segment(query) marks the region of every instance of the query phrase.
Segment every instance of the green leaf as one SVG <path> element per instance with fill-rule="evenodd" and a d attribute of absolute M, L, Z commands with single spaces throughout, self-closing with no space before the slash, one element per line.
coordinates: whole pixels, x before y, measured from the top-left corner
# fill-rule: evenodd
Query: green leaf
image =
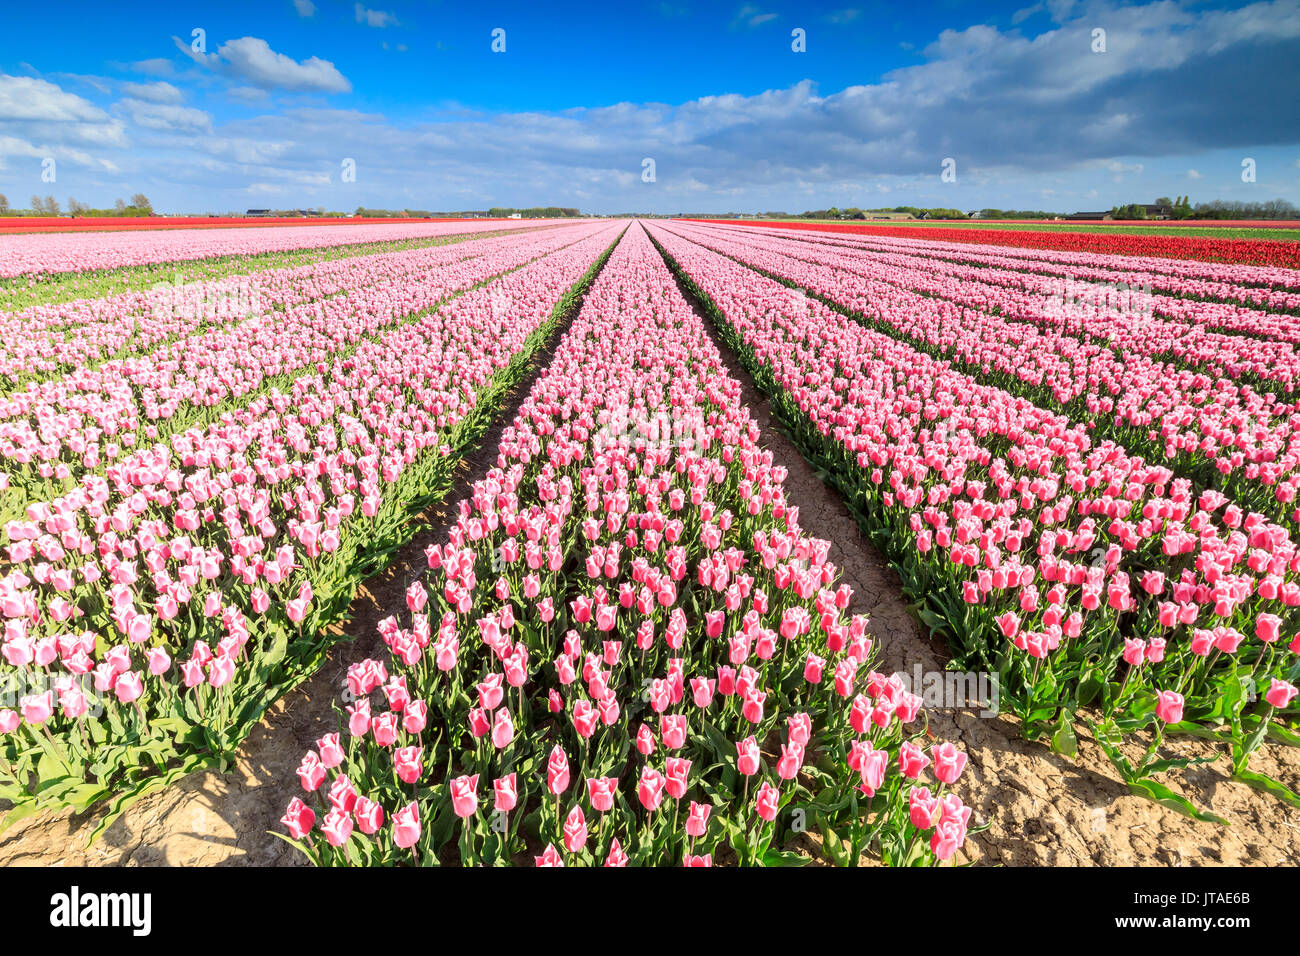
<path fill-rule="evenodd" d="M 1213 763 L 1219 759 L 1221 755 L 1216 753 L 1210 756 L 1190 758 L 1170 758 L 1153 761 L 1146 765 L 1145 772 L 1149 774 L 1162 772 L 1172 769 L 1181 769 L 1189 766 Z"/>
<path fill-rule="evenodd" d="M 315 865 L 319 865 L 314 855 L 305 844 L 300 841 L 292 839 L 289 835 L 272 830 L 265 831 L 273 836 L 286 842 L 300 851 Z"/>
<path fill-rule="evenodd" d="M 1078 754 L 1078 741 L 1072 722 L 1063 719 L 1061 724 L 1053 735 L 1051 742 L 1051 750 L 1056 753 L 1073 758 Z"/>
<path fill-rule="evenodd" d="M 1095 676 L 1091 676 L 1079 684 L 1077 695 L 1077 699 L 1079 706 L 1085 706 L 1091 703 L 1101 691 L 1103 686 L 1103 682 Z"/>
<path fill-rule="evenodd" d="M 1271 720 L 1268 724 L 1268 736 L 1273 739 L 1277 740 L 1288 746 L 1300 747 L 1300 736 L 1289 729 Z"/>
<path fill-rule="evenodd" d="M 1259 790 L 1269 793 L 1294 806 L 1300 807 L 1300 795 L 1273 778 L 1265 774 L 1243 769 L 1234 773 L 1231 779 L 1244 783 Z"/>
<path fill-rule="evenodd" d="M 845 867 L 851 864 L 849 851 L 835 829 L 818 816 L 819 832 L 823 839 L 823 844 L 828 854 L 836 866 Z"/>
<path fill-rule="evenodd" d="M 762 859 L 763 866 L 772 867 L 801 867 L 806 866 L 812 861 L 807 857 L 792 851 L 782 851 L 770 849 L 763 854 Z"/>
<path fill-rule="evenodd" d="M 41 808 L 35 800 L 28 800 L 17 804 L 7 812 L 0 822 L 0 835 L 20 821 L 35 814 Z"/>
<path fill-rule="evenodd" d="M 1210 812 L 1201 810 L 1184 797 L 1178 794 L 1159 782 L 1148 779 L 1127 782 L 1132 794 L 1145 797 L 1197 820 L 1228 825 L 1228 821 Z"/>
<path fill-rule="evenodd" d="M 1166 725 L 1166 735 L 1188 735 L 1218 742 L 1228 742 L 1232 740 L 1232 734 L 1211 729 L 1189 721 L 1182 721 L 1177 723 Z"/>

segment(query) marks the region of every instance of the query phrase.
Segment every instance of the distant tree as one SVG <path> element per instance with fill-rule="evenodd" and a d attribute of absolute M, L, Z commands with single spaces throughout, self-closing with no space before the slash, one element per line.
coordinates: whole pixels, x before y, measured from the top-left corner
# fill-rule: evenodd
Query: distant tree
<path fill-rule="evenodd" d="M 38 196 L 34 194 L 31 198 L 31 209 L 35 215 L 43 215 L 45 212 L 44 201 Z"/>
<path fill-rule="evenodd" d="M 1160 197 L 1155 200 L 1155 205 L 1160 206 L 1173 206 L 1176 204 L 1168 197 Z"/>
<path fill-rule="evenodd" d="M 45 210 L 47 215 L 58 217 L 60 214 L 60 206 L 56 199 L 51 195 L 47 195 L 45 199 Z"/>
<path fill-rule="evenodd" d="M 69 197 L 68 206 L 70 214 L 74 216 L 81 215 L 85 215 L 91 212 L 90 206 L 77 200 L 73 197 Z"/>
<path fill-rule="evenodd" d="M 143 193 L 137 193 L 132 196 L 130 204 L 151 214 L 153 210 L 150 200 Z"/>
<path fill-rule="evenodd" d="M 118 215 L 122 215 L 126 213 L 127 207 L 125 200 L 119 197 L 115 202 L 115 211 Z"/>
<path fill-rule="evenodd" d="M 0 194 L 0 215 L 6 214 L 10 211 L 10 207 L 8 199 L 4 194 Z"/>

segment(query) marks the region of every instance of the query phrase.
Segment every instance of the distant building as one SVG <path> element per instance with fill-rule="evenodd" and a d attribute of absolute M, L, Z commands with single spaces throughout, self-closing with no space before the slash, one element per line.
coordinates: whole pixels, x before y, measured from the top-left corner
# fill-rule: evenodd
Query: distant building
<path fill-rule="evenodd" d="M 511 213 L 508 218 L 517 220 L 522 218 L 521 213 Z"/>
<path fill-rule="evenodd" d="M 1076 212 L 1063 217 L 1067 220 L 1084 221 L 1106 221 L 1114 219 L 1110 211 L 1098 211 L 1096 212 Z"/>
<path fill-rule="evenodd" d="M 267 209 L 248 209 L 245 214 L 246 217 L 267 217 L 271 216 L 271 210 Z"/>

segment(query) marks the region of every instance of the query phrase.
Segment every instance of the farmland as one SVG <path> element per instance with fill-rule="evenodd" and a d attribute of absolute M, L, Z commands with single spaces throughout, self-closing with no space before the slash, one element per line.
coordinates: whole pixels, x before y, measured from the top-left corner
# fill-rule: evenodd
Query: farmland
<path fill-rule="evenodd" d="M 0 860 L 127 862 L 114 846 L 162 846 L 163 862 L 216 862 L 194 815 L 200 792 L 247 861 L 335 865 L 731 865 L 1029 863 L 1271 862 L 1300 848 L 1285 819 L 1300 800 L 1296 690 L 1300 675 L 1299 247 L 1289 239 L 894 226 L 656 220 L 433 222 L 0 236 L 0 454 L 4 702 L 0 700 Z M 1030 820 L 1057 833 L 1050 846 L 1028 838 Z"/>

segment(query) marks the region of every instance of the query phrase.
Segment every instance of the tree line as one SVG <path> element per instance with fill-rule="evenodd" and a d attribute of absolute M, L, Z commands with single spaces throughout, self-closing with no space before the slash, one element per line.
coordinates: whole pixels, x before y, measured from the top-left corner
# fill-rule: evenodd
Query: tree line
<path fill-rule="evenodd" d="M 153 216 L 154 212 L 150 201 L 142 192 L 132 195 L 130 202 L 120 198 L 116 200 L 115 207 L 108 209 L 93 208 L 73 197 L 68 198 L 68 213 L 75 217 L 116 217 Z M 57 199 L 49 194 L 43 198 L 37 195 L 30 196 L 30 207 L 26 209 L 12 208 L 8 199 L 4 194 L 0 194 L 0 216 L 26 216 L 57 217 L 62 215 L 62 209 Z"/>

